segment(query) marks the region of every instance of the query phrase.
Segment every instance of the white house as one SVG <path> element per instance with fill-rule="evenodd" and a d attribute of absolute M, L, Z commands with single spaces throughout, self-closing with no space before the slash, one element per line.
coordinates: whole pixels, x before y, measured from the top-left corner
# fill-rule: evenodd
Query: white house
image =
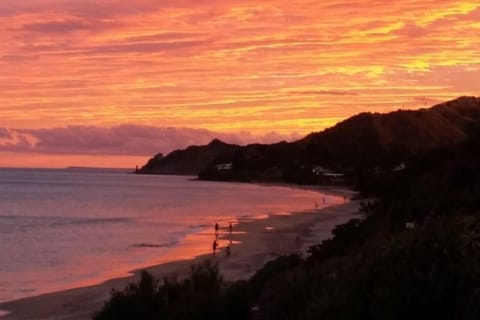
<path fill-rule="evenodd" d="M 224 163 L 216 165 L 216 169 L 220 171 L 223 170 L 231 170 L 232 168 L 232 163 Z"/>
<path fill-rule="evenodd" d="M 337 173 L 330 170 L 321 166 L 315 166 L 314 168 L 313 166 L 312 172 L 316 174 L 317 175 L 321 175 L 332 178 L 341 178 L 345 175 L 341 173 Z"/>

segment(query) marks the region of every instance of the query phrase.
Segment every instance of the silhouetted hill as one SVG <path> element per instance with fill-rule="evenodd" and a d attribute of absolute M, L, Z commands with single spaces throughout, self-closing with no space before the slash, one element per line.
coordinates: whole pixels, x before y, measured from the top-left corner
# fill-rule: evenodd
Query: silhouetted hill
<path fill-rule="evenodd" d="M 413 155 L 433 149 L 456 144 L 466 139 L 472 126 L 480 120 L 480 98 L 470 97 L 459 98 L 427 109 L 414 110 L 400 110 L 386 114 L 372 113 L 362 113 L 345 120 L 331 128 L 308 135 L 304 138 L 290 143 L 282 142 L 270 145 L 254 144 L 242 147 L 228 144 L 215 140 L 206 146 L 194 146 L 181 151 L 174 151 L 165 157 L 150 160 L 139 172 L 144 173 L 177 174 L 199 174 L 200 179 L 243 181 L 281 181 L 299 183 L 326 183 L 325 176 L 312 171 L 320 166 L 344 173 L 351 173 L 375 167 L 391 169 Z"/>
<path fill-rule="evenodd" d="M 480 119 L 480 98 L 468 97 L 462 97 L 455 100 L 426 109 L 412 111 L 408 110 L 401 110 L 385 114 L 371 113 L 362 113 L 339 123 L 333 127 L 317 133 L 313 133 L 295 143 L 301 143 L 305 149 L 305 156 L 308 160 L 336 166 L 340 165 L 345 166 L 372 165 L 404 158 L 409 155 L 428 150 L 457 143 L 464 140 L 468 135 L 469 128 Z"/>
<path fill-rule="evenodd" d="M 233 153 L 238 147 L 237 145 L 229 144 L 223 142 L 217 139 L 213 139 L 207 146 L 191 146 L 184 150 L 177 150 L 170 153 L 165 157 L 161 154 L 158 154 L 147 162 L 147 164 L 137 171 L 137 173 L 144 174 L 164 174 L 187 175 L 196 175 L 214 160 L 223 157 L 232 158 Z"/>
<path fill-rule="evenodd" d="M 273 144 L 253 144 L 237 148 L 230 158 L 223 157 L 221 160 L 217 159 L 204 168 L 199 174 L 199 179 L 211 180 L 234 181 L 249 182 L 256 181 L 261 182 L 284 181 L 284 173 L 292 163 L 299 164 L 300 156 L 302 152 L 301 146 L 294 143 L 280 142 Z M 221 169 L 216 165 L 220 162 L 231 164 L 231 169 Z"/>

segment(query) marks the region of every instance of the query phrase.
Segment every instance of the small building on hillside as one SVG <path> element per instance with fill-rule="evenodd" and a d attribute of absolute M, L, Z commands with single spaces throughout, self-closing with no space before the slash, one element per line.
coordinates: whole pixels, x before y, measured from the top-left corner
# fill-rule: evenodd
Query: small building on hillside
<path fill-rule="evenodd" d="M 218 164 L 215 166 L 218 171 L 228 170 L 232 170 L 232 163 L 221 163 L 223 164 Z"/>
<path fill-rule="evenodd" d="M 403 162 L 401 163 L 395 167 L 394 166 L 393 172 L 398 172 L 402 171 L 406 169 L 406 164 Z"/>
<path fill-rule="evenodd" d="M 312 168 L 312 172 L 316 174 L 317 175 L 322 175 L 328 177 L 336 178 L 340 178 L 344 177 L 344 174 L 342 173 L 335 172 L 321 166 L 316 166 Z"/>
<path fill-rule="evenodd" d="M 331 170 L 321 166 L 316 166 L 312 168 L 312 172 L 316 175 L 327 180 L 328 181 L 332 183 L 340 183 L 344 181 L 344 174 L 339 172 L 335 172 Z"/>

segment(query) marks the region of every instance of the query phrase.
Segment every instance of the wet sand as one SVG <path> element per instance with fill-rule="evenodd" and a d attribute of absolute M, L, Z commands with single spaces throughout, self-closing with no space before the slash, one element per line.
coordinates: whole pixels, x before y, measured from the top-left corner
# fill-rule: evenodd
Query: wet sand
<path fill-rule="evenodd" d="M 180 277 L 187 275 L 192 264 L 199 263 L 208 259 L 218 263 L 221 272 L 226 280 L 247 279 L 266 262 L 279 255 L 300 252 L 306 252 L 309 247 L 331 237 L 331 231 L 335 226 L 346 222 L 358 215 L 359 201 L 348 201 L 346 203 L 321 209 L 291 214 L 272 215 L 261 219 L 240 220 L 233 227 L 233 233 L 228 232 L 228 224 L 222 223 L 218 237 L 219 249 L 215 255 L 208 253 L 192 258 L 192 252 L 205 252 L 211 245 L 216 236 L 213 229 L 187 239 L 184 244 L 172 253 L 177 261 L 156 265 L 145 269 L 158 278 L 169 275 L 175 274 Z M 0 320 L 59 319 L 78 320 L 91 319 L 92 314 L 101 308 L 104 302 L 109 296 L 112 288 L 122 289 L 129 283 L 138 281 L 139 271 L 135 270 L 131 276 L 110 280 L 98 285 L 58 292 L 4 303 L 0 305 Z M 330 190 L 332 194 L 341 195 L 346 194 L 351 195 L 350 191 Z M 231 243 L 231 256 L 226 258 L 225 247 Z M 11 313 L 1 316 L 4 311 Z"/>

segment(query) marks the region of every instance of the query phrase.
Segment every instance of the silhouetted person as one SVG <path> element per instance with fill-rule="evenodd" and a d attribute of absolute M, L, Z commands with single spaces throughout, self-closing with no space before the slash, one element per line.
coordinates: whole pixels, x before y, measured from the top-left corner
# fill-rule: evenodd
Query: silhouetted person
<path fill-rule="evenodd" d="M 217 247 L 218 245 L 216 240 L 214 240 L 212 244 L 213 254 L 217 253 L 216 252 Z"/>
<path fill-rule="evenodd" d="M 226 255 L 228 258 L 231 254 L 231 250 L 230 246 L 227 246 L 226 249 Z"/>
<path fill-rule="evenodd" d="M 215 223 L 215 233 L 218 233 L 219 229 L 219 227 L 218 223 Z"/>
<path fill-rule="evenodd" d="M 229 229 L 230 235 L 232 232 L 232 228 L 233 230 L 232 224 L 233 223 L 229 222 Z"/>

